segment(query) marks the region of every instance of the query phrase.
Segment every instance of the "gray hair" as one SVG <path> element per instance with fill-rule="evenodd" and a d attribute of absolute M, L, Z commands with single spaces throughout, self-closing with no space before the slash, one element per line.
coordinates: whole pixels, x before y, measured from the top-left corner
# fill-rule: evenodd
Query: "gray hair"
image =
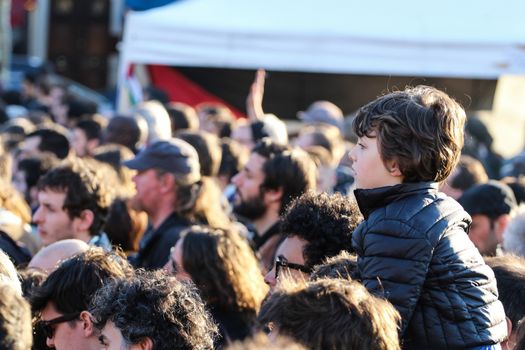
<path fill-rule="evenodd" d="M 503 234 L 503 241 L 502 246 L 505 252 L 514 254 L 521 257 L 525 257 L 525 206 L 519 206 L 516 213 L 511 220 L 507 226 Z"/>

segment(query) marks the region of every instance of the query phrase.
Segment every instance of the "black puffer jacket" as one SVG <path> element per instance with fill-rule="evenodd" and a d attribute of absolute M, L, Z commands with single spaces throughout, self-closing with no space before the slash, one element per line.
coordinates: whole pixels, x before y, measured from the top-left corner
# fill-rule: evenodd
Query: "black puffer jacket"
<path fill-rule="evenodd" d="M 438 192 L 436 183 L 409 183 L 399 185 L 368 190 L 355 190 L 355 196 L 365 220 L 354 232 L 353 245 L 359 257 L 358 268 L 363 284 L 374 294 L 384 295 L 399 311 L 402 318 L 401 334 L 404 349 L 461 349 L 499 343 L 506 338 L 506 325 L 503 307 L 499 301 L 495 278 L 492 271 L 484 262 L 481 256 L 466 234 L 471 221 L 468 215 L 456 201 Z"/>

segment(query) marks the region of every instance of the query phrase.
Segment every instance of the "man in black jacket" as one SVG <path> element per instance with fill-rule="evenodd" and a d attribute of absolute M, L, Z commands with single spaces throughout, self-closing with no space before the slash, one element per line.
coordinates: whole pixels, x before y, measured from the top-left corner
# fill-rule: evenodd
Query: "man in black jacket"
<path fill-rule="evenodd" d="M 168 261 L 170 248 L 177 242 L 181 232 L 193 223 L 182 215 L 181 211 L 191 211 L 194 206 L 201 178 L 199 160 L 196 150 L 186 142 L 180 139 L 172 139 L 168 141 L 159 141 L 152 144 L 145 149 L 133 159 L 123 163 L 130 168 L 139 171 L 133 178 L 136 188 L 136 194 L 131 203 L 135 209 L 144 211 L 148 214 L 150 226 L 140 243 L 138 254 L 130 259 L 134 266 L 149 269 L 159 269 Z"/>

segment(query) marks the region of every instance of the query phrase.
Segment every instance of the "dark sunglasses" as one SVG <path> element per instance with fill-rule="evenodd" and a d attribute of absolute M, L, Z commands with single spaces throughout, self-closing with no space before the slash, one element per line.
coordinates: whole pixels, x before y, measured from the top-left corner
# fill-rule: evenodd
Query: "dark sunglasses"
<path fill-rule="evenodd" d="M 280 255 L 276 258 L 275 265 L 275 279 L 277 279 L 279 274 L 279 271 L 283 268 L 285 268 L 297 270 L 307 274 L 311 274 L 311 269 L 303 265 L 291 263 L 288 262 L 284 256 Z"/>
<path fill-rule="evenodd" d="M 58 324 L 74 320 L 79 318 L 80 313 L 76 311 L 76 313 L 67 314 L 53 319 L 44 321 L 44 320 L 38 322 L 38 326 L 39 326 L 43 333 L 47 338 L 52 339 L 54 336 L 55 328 L 54 326 Z"/>

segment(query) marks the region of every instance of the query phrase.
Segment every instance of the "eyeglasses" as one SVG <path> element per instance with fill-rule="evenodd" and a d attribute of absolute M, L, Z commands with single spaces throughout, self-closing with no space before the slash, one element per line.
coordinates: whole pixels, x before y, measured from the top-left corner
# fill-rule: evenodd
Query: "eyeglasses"
<path fill-rule="evenodd" d="M 78 318 L 79 318 L 80 312 L 75 312 L 77 313 L 72 313 L 68 314 L 49 320 L 43 321 L 45 320 L 43 320 L 38 323 L 40 328 L 42 329 L 43 333 L 47 338 L 51 339 L 54 337 L 55 327 L 52 327 L 58 324 L 74 320 Z"/>
<path fill-rule="evenodd" d="M 303 265 L 291 263 L 289 263 L 285 257 L 281 255 L 280 255 L 276 258 L 275 265 L 275 279 L 277 279 L 279 274 L 280 269 L 285 268 L 297 270 L 307 274 L 311 273 L 311 269 Z"/>

